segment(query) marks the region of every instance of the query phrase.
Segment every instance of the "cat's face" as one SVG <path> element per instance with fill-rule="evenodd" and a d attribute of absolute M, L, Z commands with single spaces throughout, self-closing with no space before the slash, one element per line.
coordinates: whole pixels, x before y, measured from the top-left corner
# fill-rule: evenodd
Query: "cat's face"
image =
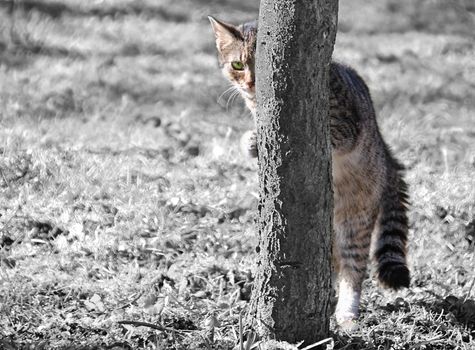
<path fill-rule="evenodd" d="M 240 92 L 245 99 L 248 106 L 251 110 L 255 109 L 255 54 L 257 31 L 257 22 L 247 23 L 236 27 L 232 25 L 224 23 L 209 16 L 215 35 L 219 61 L 224 75 Z"/>

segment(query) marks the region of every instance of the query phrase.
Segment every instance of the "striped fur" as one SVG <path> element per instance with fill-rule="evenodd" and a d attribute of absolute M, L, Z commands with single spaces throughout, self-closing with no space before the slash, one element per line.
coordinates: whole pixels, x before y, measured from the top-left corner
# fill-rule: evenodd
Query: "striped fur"
<path fill-rule="evenodd" d="M 402 177 L 403 168 L 395 159 L 380 134 L 369 90 L 362 78 L 353 69 L 333 61 L 330 70 L 330 122 L 333 168 L 334 208 L 334 226 L 333 259 L 339 287 L 338 294 L 339 298 L 336 310 L 337 321 L 342 324 L 357 318 L 362 283 L 366 276 L 368 261 L 372 258 L 376 266 L 376 276 L 383 286 L 395 289 L 409 286 L 410 278 L 406 260 L 408 227 L 407 210 L 408 197 L 406 185 Z M 220 63 L 224 74 L 241 94 L 250 110 L 255 115 L 254 57 L 257 28 L 254 22 L 235 27 L 210 18 L 215 33 Z M 257 156 L 255 131 L 245 133 L 243 138 L 244 148 L 253 157 Z M 232 66 L 232 61 L 240 61 L 246 67 L 242 70 L 235 70 Z"/>
<path fill-rule="evenodd" d="M 378 223 L 379 231 L 379 235 L 373 256 L 377 265 L 377 275 L 379 280 L 383 285 L 393 289 L 398 289 L 404 287 L 409 287 L 410 281 L 410 276 L 406 261 L 408 230 L 408 219 L 406 214 L 408 202 L 407 185 L 399 174 L 404 168 L 391 157 L 388 149 L 388 156 L 393 161 L 392 168 L 395 169 L 389 178 L 386 190 L 386 196 L 382 199 L 381 212 L 381 216 Z"/>

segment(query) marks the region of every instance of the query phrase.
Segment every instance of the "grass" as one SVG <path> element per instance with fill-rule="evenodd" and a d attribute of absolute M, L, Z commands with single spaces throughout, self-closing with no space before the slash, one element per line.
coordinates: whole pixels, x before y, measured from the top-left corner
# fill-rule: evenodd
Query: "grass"
<path fill-rule="evenodd" d="M 251 119 L 241 102 L 227 104 L 227 95 L 216 101 L 227 86 L 218 69 L 211 31 L 205 15 L 211 14 L 235 22 L 257 17 L 256 1 L 117 1 L 89 2 L 67 0 L 27 2 L 11 11 L 8 0 L 0 3 L 0 329 L 0 349 L 231 349 L 239 343 L 239 317 L 247 312 L 256 239 L 254 224 L 257 185 L 256 164 L 239 154 L 239 136 L 251 126 Z M 340 1 L 340 27 L 334 57 L 355 67 L 370 85 L 383 135 L 406 166 L 411 198 L 410 260 L 414 278 L 410 289 L 396 294 L 381 290 L 369 278 L 365 283 L 361 319 L 351 335 L 332 327 L 332 341 L 325 344 L 336 349 L 475 349 L 475 181 L 473 177 L 475 165 L 475 73 L 473 31 L 474 7 L 467 1 L 380 1 Z"/>

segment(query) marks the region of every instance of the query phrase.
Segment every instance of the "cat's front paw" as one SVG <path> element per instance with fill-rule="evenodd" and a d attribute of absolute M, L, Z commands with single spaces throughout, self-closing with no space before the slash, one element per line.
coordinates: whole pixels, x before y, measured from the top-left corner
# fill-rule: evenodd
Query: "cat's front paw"
<path fill-rule="evenodd" d="M 356 322 L 358 318 L 358 314 L 353 312 L 341 312 L 343 311 L 337 309 L 336 313 L 335 314 L 337 323 L 339 327 L 345 330 L 351 330 L 355 328 L 357 324 Z"/>
<path fill-rule="evenodd" d="M 240 142 L 242 152 L 247 156 L 252 158 L 256 158 L 258 156 L 257 143 L 257 135 L 255 130 L 249 130 L 242 135 Z"/>

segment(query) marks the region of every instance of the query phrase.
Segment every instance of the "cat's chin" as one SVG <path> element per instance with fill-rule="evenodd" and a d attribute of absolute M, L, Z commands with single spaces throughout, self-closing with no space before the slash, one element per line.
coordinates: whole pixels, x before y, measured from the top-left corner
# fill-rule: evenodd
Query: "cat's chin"
<path fill-rule="evenodd" d="M 256 98 L 255 93 L 251 93 L 246 91 L 241 91 L 241 93 L 244 98 L 248 100 L 253 100 L 254 102 Z"/>
<path fill-rule="evenodd" d="M 244 95 L 243 93 L 243 98 L 244 98 L 246 102 L 250 102 L 254 104 L 256 103 L 256 99 L 255 95 Z"/>
<path fill-rule="evenodd" d="M 256 101 L 255 97 L 251 98 L 245 98 L 245 101 L 246 105 L 249 109 L 254 117 L 255 117 L 256 109 Z"/>

